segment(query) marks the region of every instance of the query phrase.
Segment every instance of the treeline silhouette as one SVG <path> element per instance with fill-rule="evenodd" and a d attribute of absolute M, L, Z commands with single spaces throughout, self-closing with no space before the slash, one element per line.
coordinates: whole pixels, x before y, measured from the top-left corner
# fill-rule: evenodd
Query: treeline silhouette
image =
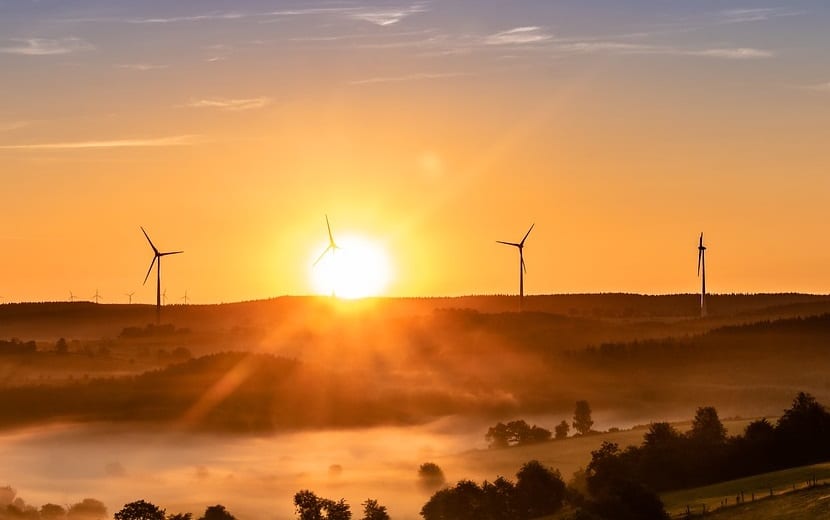
<path fill-rule="evenodd" d="M 461 480 L 454 486 L 437 491 L 420 510 L 424 520 L 528 520 L 559 514 L 558 518 L 570 520 L 667 520 L 668 516 L 658 496 L 643 485 L 630 480 L 607 482 L 602 486 L 594 486 L 586 496 L 577 487 L 565 485 L 558 471 L 547 467 L 536 461 L 530 461 L 522 466 L 516 474 L 516 482 L 498 476 L 493 482 L 485 481 L 480 485 L 470 480 Z"/>
<path fill-rule="evenodd" d="M 265 354 L 226 353 L 206 356 L 138 375 L 75 381 L 61 385 L 35 385 L 0 387 L 0 426 L 14 426 L 58 419 L 74 421 L 107 421 L 115 423 L 166 423 L 192 429 L 222 432 L 259 432 L 306 428 L 366 426 L 380 424 L 411 424 L 439 415 L 446 415 L 463 408 L 464 400 L 431 390 L 391 389 L 378 396 L 371 378 L 354 378 L 348 373 L 339 373 L 310 366 L 295 360 Z M 215 399 L 202 401 L 212 388 L 220 391 Z"/>
<path fill-rule="evenodd" d="M 108 518 L 107 509 L 101 501 L 91 498 L 86 498 L 79 502 L 65 507 L 54 503 L 47 503 L 38 508 L 25 502 L 21 497 L 17 496 L 16 490 L 9 486 L 0 487 L 0 520 L 103 520 Z"/>
<path fill-rule="evenodd" d="M 37 346 L 35 341 L 28 341 L 24 342 L 14 338 L 8 341 L 0 340 L 0 356 L 9 355 L 23 355 L 32 354 L 37 351 Z"/>
<path fill-rule="evenodd" d="M 592 459 L 587 469 L 588 489 L 605 486 L 608 482 L 629 481 L 641 483 L 659 492 L 700 486 L 771 471 L 821 462 L 830 461 L 830 413 L 811 395 L 800 392 L 774 425 L 765 419 L 755 420 L 747 426 L 743 435 L 728 437 L 714 407 L 703 407 L 698 409 L 689 432 L 681 433 L 667 422 L 652 423 L 645 434 L 642 445 L 621 450 L 618 445 L 605 441 L 600 448 L 592 453 Z"/>

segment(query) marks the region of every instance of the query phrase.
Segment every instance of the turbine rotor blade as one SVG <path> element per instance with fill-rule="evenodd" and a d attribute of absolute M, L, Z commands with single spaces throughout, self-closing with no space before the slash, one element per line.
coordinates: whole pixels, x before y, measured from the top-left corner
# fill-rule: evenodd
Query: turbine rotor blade
<path fill-rule="evenodd" d="M 151 272 L 155 263 L 158 258 L 158 255 L 155 255 L 153 258 L 142 285 L 146 284 L 147 279 L 148 279 Z"/>
<path fill-rule="evenodd" d="M 169 255 L 180 254 L 184 252 L 185 251 L 175 251 L 173 252 L 168 252 L 158 253 L 158 256 L 165 256 Z"/>
<path fill-rule="evenodd" d="M 517 243 L 514 243 L 502 241 L 496 241 L 496 242 L 501 244 L 508 245 L 516 247 L 521 247 L 521 245 Z"/>
<path fill-rule="evenodd" d="M 525 241 L 528 237 L 535 225 L 535 223 L 533 223 L 529 229 L 526 234 L 521 241 L 520 243 L 523 247 Z"/>
<path fill-rule="evenodd" d="M 703 250 L 699 251 L 698 265 L 697 272 L 698 276 L 700 276 L 701 262 L 702 262 Z"/>
<path fill-rule="evenodd" d="M 333 249 L 333 248 L 330 244 L 329 248 L 328 246 L 315 261 L 312 265 L 312 267 L 316 266 L 323 258 L 329 251 Z"/>
<path fill-rule="evenodd" d="M 151 247 L 156 254 L 160 253 L 159 252 L 158 250 L 152 242 L 147 233 L 144 229 L 143 227 L 140 227 L 143 233 L 151 246 Z"/>
<path fill-rule="evenodd" d="M 527 270 L 526 265 L 522 256 L 521 260 L 521 264 L 523 269 L 526 274 L 527 272 Z"/>
<path fill-rule="evenodd" d="M 699 247 L 703 247 L 703 232 L 700 233 L 699 243 Z"/>
<path fill-rule="evenodd" d="M 330 242 L 330 245 L 335 246 L 335 242 L 334 242 L 332 233 L 328 217 L 327 218 L 327 214 L 325 217 L 326 219 L 328 234 Z"/>

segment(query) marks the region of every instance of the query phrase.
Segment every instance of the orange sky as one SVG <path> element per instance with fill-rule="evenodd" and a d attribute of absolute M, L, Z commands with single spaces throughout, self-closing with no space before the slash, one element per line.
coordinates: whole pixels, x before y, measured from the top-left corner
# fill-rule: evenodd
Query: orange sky
<path fill-rule="evenodd" d="M 184 249 L 186 254 L 164 260 L 164 282 L 172 303 L 187 291 L 193 302 L 217 302 L 311 293 L 310 264 L 326 245 L 325 214 L 330 216 L 334 232 L 366 235 L 384 245 L 393 262 L 394 278 L 387 291 L 393 295 L 447 295 L 517 292 L 516 252 L 494 240 L 518 241 L 532 222 L 537 223 L 525 249 L 527 293 L 620 291 L 656 293 L 696 291 L 697 233 L 707 233 L 707 284 L 713 292 L 797 291 L 830 293 L 830 242 L 825 231 L 830 190 L 830 104 L 827 11 L 819 2 L 757 2 L 750 8 L 728 9 L 716 1 L 683 7 L 636 0 L 624 10 L 608 2 L 527 2 L 507 6 L 498 2 L 342 3 L 335 8 L 325 2 L 179 2 L 175 6 L 87 0 L 68 7 L 59 2 L 0 7 L 0 66 L 4 71 L 0 111 L 0 176 L 5 197 L 0 237 L 0 296 L 6 301 L 90 298 L 98 289 L 106 302 L 153 300 L 154 285 L 140 286 L 152 255 L 138 227 L 144 226 L 161 250 Z"/>

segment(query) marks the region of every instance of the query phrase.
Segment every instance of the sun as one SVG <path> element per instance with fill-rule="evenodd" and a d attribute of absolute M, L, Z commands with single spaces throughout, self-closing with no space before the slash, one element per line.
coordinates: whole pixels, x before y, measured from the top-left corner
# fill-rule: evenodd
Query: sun
<path fill-rule="evenodd" d="M 385 250 L 379 243 L 364 237 L 352 235 L 346 235 L 337 239 L 338 248 L 327 252 L 317 264 L 311 267 L 310 276 L 313 289 L 316 294 L 333 295 L 341 298 L 352 299 L 382 295 L 390 282 L 391 270 L 389 258 Z M 326 246 L 322 245 L 315 252 L 315 259 Z"/>

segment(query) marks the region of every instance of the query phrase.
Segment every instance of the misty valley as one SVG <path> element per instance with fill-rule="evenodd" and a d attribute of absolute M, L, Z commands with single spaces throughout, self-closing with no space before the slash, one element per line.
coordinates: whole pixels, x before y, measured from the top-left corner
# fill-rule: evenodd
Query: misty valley
<path fill-rule="evenodd" d="M 557 472 L 566 484 L 617 446 L 624 461 L 626 446 L 639 446 L 659 423 L 668 425 L 657 434 L 679 439 L 695 428 L 695 412 L 710 406 L 725 426 L 723 441 L 739 438 L 764 416 L 772 429 L 800 391 L 823 403 L 830 401 L 830 297 L 799 295 L 711 295 L 707 319 L 695 318 L 695 295 L 651 296 L 612 294 L 528 297 L 524 311 L 517 313 L 515 297 L 341 300 L 292 297 L 224 305 L 176 305 L 165 307 L 161 325 L 155 325 L 152 306 L 75 303 L 0 304 L 0 389 L 2 468 L 23 512 L 50 502 L 70 507 L 87 497 L 101 501 L 110 515 L 140 498 L 174 511 L 199 512 L 219 502 L 238 518 L 303 518 L 296 493 L 303 490 L 351 504 L 356 517 L 366 499 L 378 500 L 393 518 L 450 518 L 431 505 L 439 497 L 444 507 L 461 496 L 456 481 L 485 482 L 483 497 L 496 477 L 510 479 L 531 460 Z M 702 476 L 677 477 L 685 488 L 744 476 L 747 472 L 720 471 Z M 418 469 L 426 463 L 437 465 L 442 476 L 436 486 L 424 486 Z M 828 460 L 818 453 L 795 464 L 781 461 L 757 468 L 756 473 Z M 589 406 L 589 426 L 577 429 L 574 406 L 579 401 Z M 560 516 L 576 507 L 563 497 Z M 510 484 L 501 494 L 522 493 Z"/>

